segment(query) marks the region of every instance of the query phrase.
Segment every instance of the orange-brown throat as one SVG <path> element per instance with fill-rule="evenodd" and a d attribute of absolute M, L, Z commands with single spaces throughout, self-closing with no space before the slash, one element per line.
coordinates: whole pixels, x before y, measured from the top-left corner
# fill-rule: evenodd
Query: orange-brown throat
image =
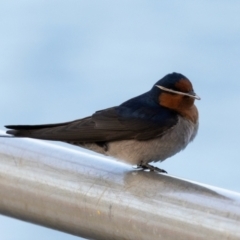
<path fill-rule="evenodd" d="M 177 94 L 173 94 L 166 92 L 162 92 L 159 97 L 159 104 L 164 107 L 168 108 L 177 112 L 182 116 L 187 118 L 193 122 L 194 123 L 196 123 L 198 120 L 198 112 L 196 107 L 194 104 L 194 98 Z"/>

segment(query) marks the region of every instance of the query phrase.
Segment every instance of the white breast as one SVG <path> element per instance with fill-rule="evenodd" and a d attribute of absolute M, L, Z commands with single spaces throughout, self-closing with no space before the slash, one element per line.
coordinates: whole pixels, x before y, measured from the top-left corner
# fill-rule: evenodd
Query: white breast
<path fill-rule="evenodd" d="M 186 119 L 179 116 L 178 119 L 178 123 L 174 127 L 170 129 L 161 137 L 150 140 L 144 141 L 130 140 L 126 140 L 110 142 L 106 143 L 108 147 L 104 147 L 95 143 L 87 143 L 69 142 L 71 143 L 88 149 L 99 153 L 114 157 L 118 160 L 126 162 L 133 165 L 137 165 L 141 163 L 147 163 L 152 162 L 163 161 L 168 158 L 174 155 L 185 148 L 189 142 L 193 140 L 197 133 L 198 127 L 198 121 L 195 125 L 192 121 Z"/>
<path fill-rule="evenodd" d="M 178 152 L 182 150 L 187 146 L 189 142 L 193 140 L 197 133 L 198 127 L 198 123 L 196 124 L 179 116 L 178 123 L 163 136 L 162 137 L 146 141 L 127 140 L 121 141 L 117 141 L 108 143 L 108 151 L 103 154 L 111 156 L 128 163 L 135 165 L 141 162 L 146 163 L 159 161 L 163 161 L 167 158 L 172 156 Z"/>

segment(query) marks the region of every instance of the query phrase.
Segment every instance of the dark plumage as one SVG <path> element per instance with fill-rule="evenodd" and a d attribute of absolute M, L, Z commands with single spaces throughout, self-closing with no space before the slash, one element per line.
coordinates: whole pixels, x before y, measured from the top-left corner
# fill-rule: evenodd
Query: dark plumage
<path fill-rule="evenodd" d="M 194 92 L 190 81 L 183 75 L 177 73 L 173 73 L 167 75 L 156 83 L 151 90 L 141 95 L 127 101 L 118 106 L 95 112 L 92 116 L 69 122 L 55 124 L 37 125 L 9 125 L 5 127 L 10 129 L 6 133 L 19 137 L 25 137 L 41 139 L 62 141 L 77 145 L 108 155 L 121 159 L 132 164 L 137 164 L 145 168 L 153 169 L 148 163 L 153 161 L 163 160 L 186 147 L 187 143 L 193 139 L 196 134 L 198 123 L 198 117 L 197 110 L 194 104 L 194 99 L 199 99 Z M 149 151 L 149 157 L 145 156 L 141 158 L 136 152 L 135 156 L 130 152 L 126 155 L 131 149 L 127 150 L 126 146 L 130 146 L 134 152 L 133 144 L 140 144 L 138 148 L 144 148 L 144 151 Z M 191 133 L 181 133 L 183 140 L 181 143 L 181 136 L 174 138 L 179 138 L 180 148 L 174 139 L 172 142 L 177 147 L 168 147 L 164 142 L 171 145 L 171 138 L 175 135 L 181 132 L 181 126 L 178 124 L 183 124 L 187 129 L 182 131 L 191 131 Z M 158 144 L 154 144 L 160 149 L 145 148 L 145 143 L 149 144 L 151 140 L 156 140 Z M 169 134 L 170 139 L 166 138 L 165 134 Z M 178 132 L 173 133 L 176 126 Z M 123 145 L 126 151 L 124 153 Z M 185 118 L 184 124 L 182 123 Z"/>

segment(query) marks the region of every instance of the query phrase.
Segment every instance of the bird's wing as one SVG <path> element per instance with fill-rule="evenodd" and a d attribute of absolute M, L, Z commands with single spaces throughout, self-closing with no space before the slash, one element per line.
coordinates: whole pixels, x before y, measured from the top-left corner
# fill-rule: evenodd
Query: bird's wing
<path fill-rule="evenodd" d="M 127 112 L 121 106 L 111 108 L 96 112 L 96 113 L 89 117 L 65 123 L 40 125 L 9 125 L 5 127 L 11 129 L 6 132 L 17 137 L 26 137 L 49 140 L 88 142 L 102 142 L 118 140 L 125 140 L 129 139 L 146 140 L 160 136 L 168 129 L 174 126 L 177 122 L 177 115 L 169 112 L 163 112 L 165 111 L 157 112 L 156 111 L 146 112 L 143 108 L 142 111 L 137 113 L 124 114 L 121 112 Z"/>

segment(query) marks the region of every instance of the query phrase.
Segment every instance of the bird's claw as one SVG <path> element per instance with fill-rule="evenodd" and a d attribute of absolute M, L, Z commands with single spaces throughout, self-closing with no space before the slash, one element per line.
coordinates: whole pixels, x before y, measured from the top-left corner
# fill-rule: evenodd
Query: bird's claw
<path fill-rule="evenodd" d="M 163 169 L 161 169 L 157 167 L 151 165 L 147 163 L 145 164 L 142 163 L 136 166 L 138 167 L 136 168 L 144 170 L 147 169 L 151 171 L 155 171 L 163 173 L 167 173 L 168 172 Z"/>

